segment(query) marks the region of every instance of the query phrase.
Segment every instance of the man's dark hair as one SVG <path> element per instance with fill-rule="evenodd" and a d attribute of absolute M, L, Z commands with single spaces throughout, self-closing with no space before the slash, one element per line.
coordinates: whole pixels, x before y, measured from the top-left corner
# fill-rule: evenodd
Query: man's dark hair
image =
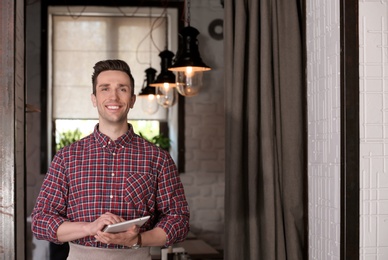
<path fill-rule="evenodd" d="M 124 72 L 129 76 L 131 84 L 131 92 L 133 96 L 134 94 L 134 79 L 131 73 L 130 67 L 128 65 L 125 61 L 116 59 L 118 60 L 105 60 L 97 62 L 94 67 L 93 66 L 94 71 L 92 75 L 93 93 L 95 96 L 96 94 L 96 90 L 97 78 L 100 73 L 104 71 L 111 70 L 115 70 Z"/>

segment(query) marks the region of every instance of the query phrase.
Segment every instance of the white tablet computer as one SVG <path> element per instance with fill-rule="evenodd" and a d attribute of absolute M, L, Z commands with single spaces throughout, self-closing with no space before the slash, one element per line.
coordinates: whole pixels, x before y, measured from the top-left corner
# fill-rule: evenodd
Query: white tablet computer
<path fill-rule="evenodd" d="M 131 220 L 125 221 L 119 223 L 108 225 L 102 230 L 103 232 L 116 233 L 127 231 L 128 229 L 134 225 L 141 226 L 150 218 L 150 216 L 146 216 L 144 217 L 143 217 Z"/>

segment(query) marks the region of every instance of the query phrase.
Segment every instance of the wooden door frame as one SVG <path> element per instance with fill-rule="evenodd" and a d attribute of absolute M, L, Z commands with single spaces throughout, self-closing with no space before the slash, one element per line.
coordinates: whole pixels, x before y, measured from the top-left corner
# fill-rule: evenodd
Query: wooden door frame
<path fill-rule="evenodd" d="M 359 259 L 360 243 L 360 216 L 360 161 L 359 157 L 360 153 L 359 108 L 359 45 L 358 0 L 340 0 L 340 35 L 341 61 L 340 65 L 341 78 L 340 82 L 341 96 L 341 190 L 341 221 L 340 227 L 341 231 L 340 236 L 340 259 Z"/>
<path fill-rule="evenodd" d="M 26 258 L 25 245 L 26 232 L 25 227 L 26 214 L 25 209 L 25 107 L 25 54 L 24 5 L 24 0 L 5 0 L 0 2 L 0 23 L 2 26 L 0 32 L 0 48 L 1 52 L 0 67 L 0 85 L 2 92 L 0 95 L 0 101 L 1 105 L 0 112 L 0 146 L 2 149 L 0 156 L 0 255 L 7 259 L 11 259 L 22 260 Z"/>

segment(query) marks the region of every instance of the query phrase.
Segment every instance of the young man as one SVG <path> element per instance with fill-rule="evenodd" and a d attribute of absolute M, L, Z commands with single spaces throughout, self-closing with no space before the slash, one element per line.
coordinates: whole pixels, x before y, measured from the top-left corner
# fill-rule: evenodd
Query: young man
<path fill-rule="evenodd" d="M 92 79 L 93 87 L 92 101 L 99 114 L 99 121 L 92 134 L 58 151 L 50 166 L 43 183 L 32 214 L 32 231 L 36 238 L 58 243 L 70 242 L 69 260 L 80 259 L 150 259 L 149 246 L 168 246 L 185 239 L 189 229 L 189 211 L 182 184 L 173 161 L 168 153 L 136 135 L 127 120 L 128 111 L 134 106 L 136 98 L 134 94 L 134 80 L 127 64 L 120 60 L 106 60 L 95 63 Z M 107 225 L 143 216 L 150 216 L 149 220 L 140 228 L 136 226 L 122 233 L 108 233 L 100 231 Z"/>

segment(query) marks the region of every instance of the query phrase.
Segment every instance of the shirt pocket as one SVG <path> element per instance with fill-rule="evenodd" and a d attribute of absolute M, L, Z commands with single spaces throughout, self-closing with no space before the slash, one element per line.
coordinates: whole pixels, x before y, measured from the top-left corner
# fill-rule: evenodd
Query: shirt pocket
<path fill-rule="evenodd" d="M 129 173 L 126 180 L 127 181 L 126 192 L 125 200 L 136 208 L 141 211 L 153 213 L 154 209 L 155 201 L 156 196 L 155 179 L 153 175 L 148 173 Z"/>

